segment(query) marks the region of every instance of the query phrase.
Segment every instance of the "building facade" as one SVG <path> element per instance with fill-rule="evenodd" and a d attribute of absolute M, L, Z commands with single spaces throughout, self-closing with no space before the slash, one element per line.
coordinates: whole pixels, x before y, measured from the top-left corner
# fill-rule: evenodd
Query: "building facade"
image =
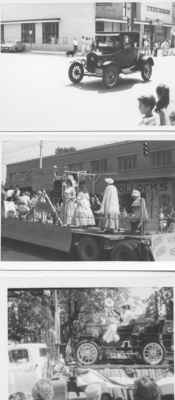
<path fill-rule="evenodd" d="M 14 41 L 21 41 L 26 44 L 26 46 L 36 49 L 47 48 L 52 49 L 70 49 L 73 45 L 73 39 L 76 38 L 80 44 L 82 35 L 87 37 L 94 38 L 95 34 L 95 4 L 89 3 L 68 3 L 46 4 L 12 4 L 1 6 L 1 42 Z"/>
<path fill-rule="evenodd" d="M 73 39 L 77 38 L 80 47 L 82 35 L 83 36 L 93 39 L 95 35 L 120 32 L 125 31 L 136 31 L 140 33 L 140 45 L 146 36 L 151 42 L 174 38 L 175 27 L 174 4 L 170 1 L 148 2 L 116 2 L 94 3 L 80 3 L 22 4 L 12 4 L 2 5 L 0 9 L 0 42 L 15 41 L 23 41 L 29 48 L 31 47 L 35 49 L 66 50 L 71 48 L 73 44 Z"/>
<path fill-rule="evenodd" d="M 104 3 L 96 3 L 96 33 L 112 33 L 124 31 L 135 31 L 140 33 L 140 44 L 142 44 L 143 39 L 146 38 L 152 42 L 161 42 L 166 39 L 171 40 L 172 36 L 172 31 L 174 27 L 174 21 L 173 14 L 174 16 L 173 4 L 171 1 L 163 2 L 142 2 Z"/>
<path fill-rule="evenodd" d="M 7 179 L 6 183 L 7 187 L 15 187 L 16 185 L 22 188 L 31 188 L 35 190 L 44 188 L 49 191 L 53 190 L 55 170 L 57 173 L 57 177 L 62 176 L 65 170 L 76 171 L 88 171 L 96 176 L 92 178 L 87 178 L 87 185 L 90 192 L 94 191 L 99 194 L 104 192 L 104 180 L 105 176 L 112 176 L 116 183 L 119 191 L 120 201 L 122 208 L 126 206 L 128 197 L 133 189 L 136 188 L 140 190 L 146 199 L 149 213 L 152 224 L 159 220 L 160 209 L 169 209 L 175 206 L 175 141 L 150 141 L 148 144 L 149 149 L 147 155 L 144 154 L 145 150 L 145 142 L 141 141 L 135 142 L 123 142 L 76 151 L 75 152 L 51 156 L 43 158 L 43 168 L 39 169 L 40 163 L 40 158 L 7 165 Z"/>

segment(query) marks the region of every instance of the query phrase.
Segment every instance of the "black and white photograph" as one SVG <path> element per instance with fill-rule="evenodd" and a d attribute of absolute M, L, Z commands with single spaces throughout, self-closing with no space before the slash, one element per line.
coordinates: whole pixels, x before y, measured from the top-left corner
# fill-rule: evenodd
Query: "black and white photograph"
<path fill-rule="evenodd" d="M 0 131 L 46 131 L 117 130 L 152 129 L 159 130 L 163 126 L 172 130 L 175 123 L 175 85 L 174 80 L 175 58 L 175 2 L 165 1 L 116 2 L 101 3 L 89 2 L 70 3 L 66 2 L 44 3 L 1 3 L 0 8 L 0 88 Z"/>
<path fill-rule="evenodd" d="M 80 135 L 59 135 L 59 140 L 52 141 L 35 139 L 26 141 L 22 139 L 4 141 L 2 149 L 2 174 L 3 178 L 2 195 L 2 261 L 74 261 L 78 260 L 87 261 L 175 261 L 175 141 L 114 141 L 117 135 L 107 135 L 86 136 Z M 92 139 L 93 147 L 89 147 L 89 140 Z"/>
<path fill-rule="evenodd" d="M 12 288 L 8 290 L 8 385 L 9 400 L 63 400 L 72 399 L 95 400 L 133 400 L 137 399 L 152 400 L 174 400 L 174 391 L 173 312 L 174 295 L 172 287 L 139 287 L 87 288 L 61 288 Z"/>

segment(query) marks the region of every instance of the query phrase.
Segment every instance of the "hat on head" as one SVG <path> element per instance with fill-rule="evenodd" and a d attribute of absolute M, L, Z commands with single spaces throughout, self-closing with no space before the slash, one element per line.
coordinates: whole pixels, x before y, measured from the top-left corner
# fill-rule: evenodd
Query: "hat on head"
<path fill-rule="evenodd" d="M 114 182 L 114 180 L 113 179 L 109 177 L 110 178 L 105 178 L 105 182 L 110 185 L 111 184 L 115 183 Z"/>
<path fill-rule="evenodd" d="M 141 195 L 141 194 L 139 190 L 133 189 L 131 196 L 134 197 L 139 197 L 140 199 Z"/>

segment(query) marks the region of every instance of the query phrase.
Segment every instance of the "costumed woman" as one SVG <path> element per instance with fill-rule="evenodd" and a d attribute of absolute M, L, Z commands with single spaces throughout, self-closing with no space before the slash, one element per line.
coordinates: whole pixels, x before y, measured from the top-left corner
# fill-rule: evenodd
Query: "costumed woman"
<path fill-rule="evenodd" d="M 63 223 L 65 226 L 69 226 L 72 225 L 75 211 L 76 191 L 75 189 L 76 183 L 72 175 L 69 175 L 64 186 L 63 191 Z"/>
<path fill-rule="evenodd" d="M 96 211 L 96 214 L 102 214 L 104 218 L 104 230 L 111 233 L 114 233 L 114 231 L 118 231 L 119 227 L 119 219 L 120 209 L 119 204 L 118 191 L 115 185 L 114 184 L 114 180 L 111 178 L 105 178 L 106 187 L 104 193 L 102 203 L 100 209 L 101 210 Z"/>
<path fill-rule="evenodd" d="M 77 205 L 75 209 L 74 217 L 74 221 L 73 221 L 75 225 L 80 227 L 93 226 L 95 225 L 95 221 L 93 213 L 91 208 L 90 197 L 86 187 L 85 181 L 81 182 L 80 181 L 79 190 L 79 194 L 78 192 L 76 203 Z"/>
<path fill-rule="evenodd" d="M 128 216 L 131 226 L 131 232 L 134 233 L 137 231 L 142 232 L 144 232 L 145 223 L 148 221 L 148 214 L 146 206 L 145 199 L 141 197 L 141 194 L 139 190 L 134 189 L 132 192 L 131 197 L 132 197 L 131 212 Z"/>

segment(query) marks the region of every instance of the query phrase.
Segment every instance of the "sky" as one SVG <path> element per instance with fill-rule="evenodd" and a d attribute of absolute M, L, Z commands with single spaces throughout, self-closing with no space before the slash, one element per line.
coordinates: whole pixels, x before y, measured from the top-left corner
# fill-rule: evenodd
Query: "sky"
<path fill-rule="evenodd" d="M 2 149 L 2 178 L 4 182 L 6 174 L 6 165 L 12 163 L 39 157 L 40 153 L 40 144 L 41 138 L 43 145 L 43 157 L 54 154 L 56 147 L 74 147 L 77 149 L 79 149 L 112 143 L 123 140 L 121 136 L 119 139 L 119 135 L 107 133 L 108 134 L 88 133 L 81 133 L 77 134 L 73 133 L 66 134 L 68 133 L 57 133 L 57 136 L 52 137 L 49 139 L 48 135 L 45 137 L 36 136 L 32 135 L 30 138 L 26 134 L 26 139 L 23 139 L 25 135 L 21 136 L 15 136 L 15 138 L 9 137 L 11 139 L 3 140 Z"/>

